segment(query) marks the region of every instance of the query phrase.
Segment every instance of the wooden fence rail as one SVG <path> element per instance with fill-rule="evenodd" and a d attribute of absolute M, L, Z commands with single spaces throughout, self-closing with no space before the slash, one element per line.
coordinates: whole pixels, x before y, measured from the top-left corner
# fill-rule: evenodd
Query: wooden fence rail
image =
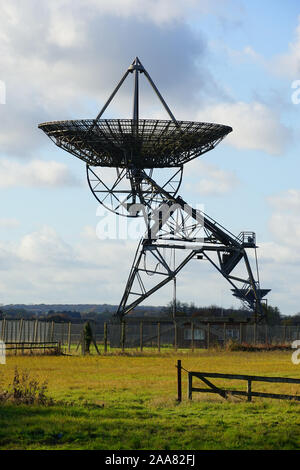
<path fill-rule="evenodd" d="M 56 352 L 54 353 L 60 354 L 61 352 L 61 343 L 59 342 L 5 342 L 5 347 L 6 351 L 11 350 L 15 350 L 15 351 L 19 350 L 23 351 L 25 350 L 48 349 L 52 349 Z"/>
<path fill-rule="evenodd" d="M 281 383 L 296 384 L 300 384 L 300 379 L 280 377 L 271 377 L 248 375 L 199 372 L 186 371 L 188 375 L 188 389 L 187 394 L 189 400 L 192 400 L 192 396 L 193 392 L 197 392 L 218 394 L 225 399 L 230 395 L 245 396 L 250 403 L 253 397 L 259 397 L 277 399 L 283 399 L 300 401 L 300 395 L 274 394 L 276 393 L 256 392 L 252 391 L 252 383 L 255 382 Z M 209 380 L 210 378 L 217 379 L 242 380 L 247 382 L 247 391 L 223 389 L 217 386 Z M 178 391 L 178 401 L 181 401 L 181 369 L 182 371 L 181 361 L 177 361 Z M 201 380 L 208 388 L 193 387 L 193 379 L 194 377 Z M 180 385 L 180 391 L 179 388 L 179 383 Z"/>

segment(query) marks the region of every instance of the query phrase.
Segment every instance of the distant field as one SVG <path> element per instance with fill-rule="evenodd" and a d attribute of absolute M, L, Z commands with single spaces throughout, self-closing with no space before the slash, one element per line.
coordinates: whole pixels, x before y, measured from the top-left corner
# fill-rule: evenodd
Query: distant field
<path fill-rule="evenodd" d="M 12 380 L 15 366 L 21 371 L 27 369 L 34 378 L 48 382 L 48 395 L 57 400 L 62 400 L 67 404 L 51 407 L 0 405 L 0 449 L 149 449 L 154 450 L 241 449 L 300 449 L 300 403 L 271 400 L 254 399 L 253 403 L 246 403 L 243 398 L 226 401 L 213 395 L 196 394 L 191 403 L 186 400 L 186 374 L 183 375 L 183 404 L 176 404 L 176 361 L 181 358 L 183 367 L 189 370 L 291 377 L 300 378 L 300 366 L 292 365 L 290 352 L 276 352 L 254 353 L 202 351 L 193 354 L 186 352 L 166 352 L 160 355 L 146 351 L 136 356 L 111 355 L 105 356 L 41 357 L 9 356 L 5 366 L 0 366 L 0 391 Z M 284 384 L 262 384 L 253 385 L 253 390 L 300 395 L 300 386 Z M 226 386 L 245 390 L 245 382 L 226 382 Z"/>

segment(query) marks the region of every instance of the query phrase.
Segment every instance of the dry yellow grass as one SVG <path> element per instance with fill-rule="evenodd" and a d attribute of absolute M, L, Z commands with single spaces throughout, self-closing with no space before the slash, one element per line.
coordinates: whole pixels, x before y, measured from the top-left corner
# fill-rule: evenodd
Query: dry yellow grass
<path fill-rule="evenodd" d="M 194 394 L 192 403 L 186 400 L 186 373 L 183 373 L 183 404 L 177 405 L 176 361 L 181 358 L 184 369 L 197 371 L 232 373 L 300 378 L 300 366 L 292 365 L 290 352 L 268 352 L 262 353 L 224 352 L 211 350 L 192 353 L 184 352 L 157 354 L 148 351 L 141 355 L 124 355 L 58 357 L 52 356 L 8 356 L 6 366 L 0 366 L 0 390 L 13 380 L 15 366 L 21 371 L 26 370 L 41 382 L 48 381 L 48 395 L 55 399 L 74 404 L 67 406 L 61 403 L 53 407 L 0 405 L 0 447 L 4 449 L 172 449 L 180 450 L 212 449 L 300 449 L 300 404 L 273 400 L 254 399 L 252 403 L 247 403 L 244 398 L 237 398 L 226 401 L 219 396 L 204 394 Z M 298 394 L 300 387 L 295 385 L 256 383 L 253 388 L 258 391 L 269 391 L 275 393 Z M 246 382 L 236 381 L 231 383 L 220 380 L 218 383 L 228 387 L 245 390 Z"/>
<path fill-rule="evenodd" d="M 112 355 L 94 356 L 96 355 L 82 357 L 78 356 L 69 357 L 65 356 L 11 356 L 7 358 L 7 365 L 0 368 L 0 379 L 3 385 L 10 381 L 15 367 L 30 371 L 33 376 L 48 383 L 49 393 L 56 398 L 63 399 L 76 399 L 83 396 L 90 400 L 114 401 L 114 396 L 121 392 L 125 395 L 132 394 L 147 396 L 152 399 L 166 397 L 176 397 L 176 371 L 175 367 L 177 359 L 181 359 L 183 367 L 188 370 L 211 372 L 232 373 L 300 378 L 300 367 L 293 364 L 291 360 L 291 352 L 271 352 L 259 353 L 223 352 L 211 350 L 194 353 L 181 352 L 162 354 L 151 353 L 135 356 Z M 295 393 L 300 392 L 300 386 L 287 384 L 265 384 L 261 383 L 253 385 L 263 391 L 277 391 L 281 393 Z M 245 383 L 235 381 L 234 385 L 239 388 L 245 388 Z M 186 374 L 183 372 L 183 388 L 186 384 Z M 233 385 L 226 381 L 219 380 L 220 384 Z"/>

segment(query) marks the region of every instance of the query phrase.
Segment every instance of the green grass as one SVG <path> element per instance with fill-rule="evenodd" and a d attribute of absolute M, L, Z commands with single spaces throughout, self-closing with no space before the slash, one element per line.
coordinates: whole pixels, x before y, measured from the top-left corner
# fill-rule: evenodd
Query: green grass
<path fill-rule="evenodd" d="M 184 401 L 179 405 L 176 401 L 176 360 L 181 358 L 183 367 L 189 370 L 292 377 L 300 378 L 300 368 L 291 363 L 291 352 L 269 352 L 261 353 L 201 351 L 194 354 L 186 352 L 158 354 L 147 351 L 141 355 L 117 355 L 82 357 L 40 357 L 14 356 L 8 357 L 7 366 L 0 366 L 0 390 L 12 381 L 15 365 L 21 370 L 29 370 L 32 376 L 48 383 L 48 395 L 69 404 L 46 407 L 5 404 L 0 406 L 0 449 L 96 449 L 115 450 L 119 449 L 182 450 L 213 449 L 300 449 L 300 404 L 295 402 L 256 399 L 250 404 L 241 399 L 231 399 L 227 401 L 214 395 L 194 394 L 192 403 L 185 398 L 186 374 L 183 378 L 183 389 Z M 296 385 L 259 383 L 254 385 L 254 390 L 282 393 L 300 394 L 300 387 Z M 225 386 L 245 390 L 245 382 L 227 381 Z M 218 384 L 225 385 L 225 381 L 219 380 Z"/>

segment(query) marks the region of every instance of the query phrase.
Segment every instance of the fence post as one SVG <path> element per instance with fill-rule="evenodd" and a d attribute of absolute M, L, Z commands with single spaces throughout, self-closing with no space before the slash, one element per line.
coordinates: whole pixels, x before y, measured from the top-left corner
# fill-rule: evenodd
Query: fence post
<path fill-rule="evenodd" d="M 121 334 L 121 344 L 122 352 L 124 352 L 125 348 L 125 323 L 126 322 L 122 321 Z"/>
<path fill-rule="evenodd" d="M 82 355 L 85 355 L 86 351 L 85 346 L 85 339 L 84 330 L 82 330 L 81 337 L 81 349 Z M 61 345 L 61 341 L 59 341 L 60 346 Z"/>
<path fill-rule="evenodd" d="M 160 322 L 158 322 L 157 329 L 158 327 L 157 334 L 158 350 L 159 353 L 160 351 L 160 342 L 161 338 L 160 335 L 161 337 L 160 330 Z"/>
<path fill-rule="evenodd" d="M 252 383 L 250 378 L 247 382 L 247 388 L 248 398 L 248 402 L 251 402 L 252 398 L 251 392 L 252 388 Z"/>
<path fill-rule="evenodd" d="M 51 326 L 51 340 L 53 343 L 54 339 L 54 321 L 52 321 Z"/>
<path fill-rule="evenodd" d="M 35 320 L 34 331 L 34 340 L 32 341 L 37 342 L 37 338 L 38 326 L 38 320 Z"/>
<path fill-rule="evenodd" d="M 182 374 L 181 369 L 182 371 L 181 364 L 181 360 L 178 360 L 177 363 L 177 384 L 178 398 L 178 402 L 181 402 L 182 400 Z"/>
<path fill-rule="evenodd" d="M 12 319 L 8 324 L 10 327 L 8 331 L 10 334 L 10 338 L 8 334 L 8 341 L 12 342 L 12 329 L 14 321 Z"/>
<path fill-rule="evenodd" d="M 105 321 L 104 326 L 104 352 L 107 353 L 107 324 Z"/>
<path fill-rule="evenodd" d="M 192 373 L 190 372 L 188 372 L 188 399 L 191 400 L 192 400 Z"/>
<path fill-rule="evenodd" d="M 71 322 L 69 322 L 68 327 L 68 352 L 70 352 L 71 348 L 71 324 L 72 326 Z"/>
<path fill-rule="evenodd" d="M 20 343 L 22 338 L 23 328 L 23 319 L 21 319 L 19 325 L 20 325 L 19 328 L 19 335 L 18 342 Z"/>
<path fill-rule="evenodd" d="M 64 335 L 64 331 L 65 323 L 63 323 L 65 322 L 61 323 L 61 343 L 63 347 L 64 345 L 64 338 L 65 340 Z"/>
<path fill-rule="evenodd" d="M 210 349 L 210 323 L 207 323 L 207 349 Z"/>
<path fill-rule="evenodd" d="M 142 353 L 143 349 L 143 322 L 140 322 L 140 350 Z"/>
<path fill-rule="evenodd" d="M 5 342 L 5 334 L 6 324 L 6 320 L 5 317 L 2 321 L 2 325 L 1 338 L 2 341 Z"/>
<path fill-rule="evenodd" d="M 192 343 L 192 352 L 194 352 L 194 322 L 191 323 L 191 327 Z"/>

